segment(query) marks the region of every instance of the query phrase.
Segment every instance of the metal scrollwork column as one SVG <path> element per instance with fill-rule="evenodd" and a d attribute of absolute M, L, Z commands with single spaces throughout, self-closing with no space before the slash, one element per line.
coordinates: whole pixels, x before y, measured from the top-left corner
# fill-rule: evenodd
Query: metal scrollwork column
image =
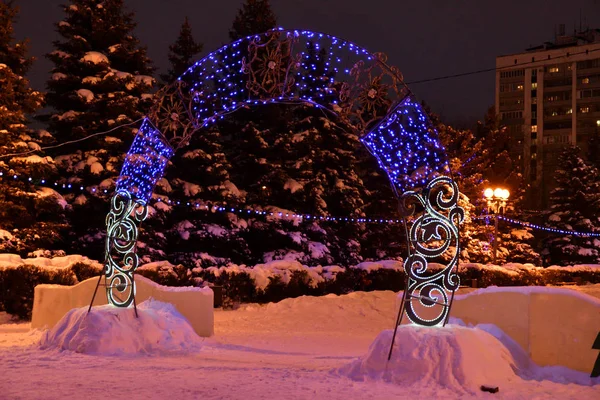
<path fill-rule="evenodd" d="M 459 276 L 455 272 L 460 254 L 460 225 L 464 220 L 464 211 L 458 204 L 460 194 L 457 183 L 450 177 L 438 176 L 430 181 L 421 191 L 407 191 L 401 196 L 399 206 L 406 232 L 409 255 L 404 264 L 406 282 L 387 359 L 391 359 L 396 333 L 405 312 L 410 322 L 423 326 L 443 326 L 447 323 L 455 292 L 460 286 Z M 446 252 L 450 254 L 450 260 L 438 271 L 428 274 L 428 260 L 435 259 L 440 262 Z M 440 311 L 426 311 L 433 309 L 436 305 Z"/>
<path fill-rule="evenodd" d="M 139 263 L 139 259 L 135 249 L 139 233 L 139 227 L 148 215 L 148 201 L 151 197 L 156 184 L 163 174 L 169 159 L 173 156 L 174 151 L 165 136 L 146 118 L 137 133 L 135 138 L 125 158 L 121 173 L 116 185 L 116 191 L 111 200 L 111 209 L 106 218 L 107 233 L 103 274 L 105 278 L 106 292 L 108 303 L 118 307 L 128 307 L 135 304 L 135 286 L 134 275 Z M 93 295 L 88 312 L 91 310 L 102 276 L 100 276 Z"/>
<path fill-rule="evenodd" d="M 106 219 L 107 231 L 105 267 L 104 271 L 107 285 L 106 290 L 109 303 L 121 307 L 128 307 L 133 303 L 135 296 L 135 289 L 133 274 L 139 263 L 139 259 L 135 249 L 139 231 L 138 227 L 147 216 L 147 204 L 141 199 L 132 199 L 130 193 L 124 190 L 118 190 L 111 200 L 111 209 Z"/>
<path fill-rule="evenodd" d="M 419 325 L 430 326 L 445 324 L 451 305 L 447 293 L 454 293 L 460 285 L 459 276 L 454 272 L 460 253 L 459 225 L 464 221 L 464 210 L 458 206 L 459 190 L 457 184 L 449 177 L 441 176 L 433 179 L 421 192 L 409 191 L 404 193 L 400 200 L 400 211 L 407 226 L 407 234 L 409 246 L 409 255 L 404 264 L 407 281 L 402 305 L 410 321 Z M 428 259 L 441 260 L 448 251 L 451 258 L 442 269 L 433 273 L 428 273 Z M 425 318 L 423 310 L 437 305 L 440 310 Z M 421 215 L 415 216 L 417 208 L 422 209 Z M 424 308 L 419 311 L 417 304 Z M 409 218 L 413 218 L 412 223 L 408 222 Z"/>

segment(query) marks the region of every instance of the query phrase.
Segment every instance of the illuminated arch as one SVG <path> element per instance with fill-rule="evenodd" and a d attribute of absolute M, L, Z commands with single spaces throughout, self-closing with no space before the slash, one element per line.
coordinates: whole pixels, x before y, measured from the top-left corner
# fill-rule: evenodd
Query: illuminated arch
<path fill-rule="evenodd" d="M 371 52 L 351 42 L 322 33 L 294 30 L 276 30 L 238 40 L 211 53 L 191 66 L 177 81 L 158 92 L 154 106 L 140 128 L 126 157 L 107 218 L 107 233 L 105 271 L 109 303 L 125 307 L 134 303 L 135 289 L 133 274 L 139 263 L 135 248 L 139 225 L 146 216 L 146 208 L 156 183 L 162 176 L 169 160 L 178 149 L 186 145 L 192 135 L 240 108 L 269 103 L 284 103 L 311 104 L 333 114 L 353 129 L 389 176 L 392 187 L 401 201 L 401 209 L 408 232 L 410 218 L 409 257 L 406 264 L 407 286 L 416 294 L 407 297 L 407 301 L 418 300 L 422 306 L 430 307 L 432 301 L 443 298 L 444 305 L 436 319 L 424 319 L 410 306 L 406 312 L 411 321 L 427 325 L 445 323 L 450 304 L 445 292 L 455 290 L 459 278 L 451 272 L 456 263 L 454 258 L 441 275 L 437 273 L 430 279 L 422 274 L 428 268 L 419 243 L 430 243 L 433 238 L 446 244 L 430 247 L 424 256 L 433 257 L 446 251 L 450 242 L 458 246 L 458 224 L 462 219 L 462 210 L 457 207 L 458 189 L 451 179 L 440 177 L 448 172 L 445 153 L 425 112 L 412 95 L 398 69 L 387 64 L 385 55 Z M 419 199 L 419 206 L 409 205 L 409 198 Z M 416 210 L 424 214 L 418 218 L 410 217 Z M 429 296 L 434 292 L 443 292 L 443 296 Z"/>

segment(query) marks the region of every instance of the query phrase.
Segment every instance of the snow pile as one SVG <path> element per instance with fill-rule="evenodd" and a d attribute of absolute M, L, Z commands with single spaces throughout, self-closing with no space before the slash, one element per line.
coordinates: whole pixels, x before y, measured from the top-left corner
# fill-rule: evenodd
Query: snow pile
<path fill-rule="evenodd" d="M 43 257 L 28 258 L 22 259 L 19 255 L 15 254 L 4 253 L 0 255 L 0 269 L 12 269 L 27 265 L 35 266 L 44 269 L 49 270 L 70 269 L 73 265 L 78 263 L 87 264 L 97 268 L 101 269 L 102 265 L 84 256 L 78 255 L 71 255 L 51 258 Z M 39 252 L 33 252 L 36 254 Z"/>
<path fill-rule="evenodd" d="M 367 355 L 339 369 L 340 373 L 356 381 L 379 380 L 404 386 L 418 385 L 423 386 L 436 385 L 462 393 L 467 392 L 473 394 L 480 392 L 480 386 L 497 386 L 501 390 L 518 379 L 514 371 L 516 363 L 508 349 L 496 338 L 482 329 L 450 325 L 443 328 L 430 328 L 411 325 L 404 325 L 398 328 L 391 360 L 387 360 L 393 334 L 393 330 L 386 330 L 380 333 L 370 347 Z"/>
<path fill-rule="evenodd" d="M 576 297 L 600 306 L 600 299 L 594 298 L 594 296 L 586 294 L 582 291 L 593 291 L 593 285 L 585 285 L 590 287 L 574 287 L 575 290 L 568 288 L 548 286 L 509 286 L 505 287 L 491 286 L 486 288 L 482 288 L 463 294 L 457 294 L 455 297 L 456 300 L 461 300 L 469 297 L 492 293 L 518 293 L 527 295 L 534 294 L 566 295 Z M 402 293 L 398 294 L 398 299 L 402 299 Z"/>
<path fill-rule="evenodd" d="M 335 265 L 331 266 L 321 266 L 311 267 L 304 265 L 297 261 L 285 259 L 286 260 L 274 260 L 251 267 L 244 265 L 229 264 L 221 267 L 194 268 L 194 272 L 199 273 L 204 270 L 217 277 L 224 273 L 231 274 L 247 273 L 254 281 L 257 289 L 265 289 L 268 285 L 271 279 L 278 278 L 284 283 L 289 283 L 294 271 L 305 272 L 310 279 L 309 283 L 313 287 L 326 280 L 334 280 L 337 273 L 347 271 L 345 267 Z M 350 268 L 363 270 L 369 273 L 380 269 L 403 270 L 402 262 L 395 260 L 383 260 L 376 262 L 364 262 Z"/>
<path fill-rule="evenodd" d="M 137 309 L 139 317 L 135 317 L 134 310 L 130 308 L 117 308 L 109 305 L 94 307 L 88 315 L 88 307 L 74 309 L 69 312 L 50 330 L 43 335 L 39 344 L 41 349 L 51 349 L 68 350 L 83 354 L 106 355 L 143 354 L 154 355 L 197 352 L 201 348 L 202 340 L 194 331 L 187 320 L 170 304 L 157 301 L 150 299 L 138 305 Z"/>
<path fill-rule="evenodd" d="M 77 91 L 77 95 L 87 103 L 88 103 L 94 100 L 94 93 L 91 91 L 87 89 L 80 89 L 78 90 Z"/>
<path fill-rule="evenodd" d="M 280 260 L 276 260 L 263 264 L 259 264 L 253 267 L 230 265 L 226 267 L 210 267 L 205 269 L 217 277 L 224 273 L 235 274 L 242 273 L 246 273 L 252 278 L 255 283 L 256 288 L 264 290 L 274 278 L 279 278 L 284 283 L 289 283 L 294 272 L 299 271 L 303 271 L 307 273 L 309 280 L 310 287 L 316 287 L 317 284 L 325 280 L 321 275 L 322 271 L 322 267 L 316 268 L 309 268 L 296 261 Z"/>
<path fill-rule="evenodd" d="M 364 270 L 368 272 L 376 271 L 382 269 L 387 269 L 399 271 L 403 271 L 403 264 L 401 261 L 393 260 L 383 260 L 375 262 L 364 262 L 360 263 L 353 268 Z"/>
<path fill-rule="evenodd" d="M 84 57 L 81 58 L 81 61 L 88 62 L 94 64 L 99 64 L 104 63 L 108 64 L 109 62 L 108 58 L 103 54 L 99 52 L 91 51 L 86 53 L 85 53 Z"/>

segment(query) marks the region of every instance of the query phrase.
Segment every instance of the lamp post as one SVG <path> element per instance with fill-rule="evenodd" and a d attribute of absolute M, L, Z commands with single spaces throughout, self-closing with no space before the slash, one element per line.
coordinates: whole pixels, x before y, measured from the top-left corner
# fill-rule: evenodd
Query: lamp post
<path fill-rule="evenodd" d="M 499 188 L 494 189 L 490 188 L 484 190 L 484 195 L 486 199 L 488 209 L 488 213 L 493 212 L 495 215 L 495 227 L 493 243 L 493 263 L 496 263 L 497 253 L 498 239 L 499 241 L 498 232 L 498 227 L 499 215 L 504 214 L 506 207 L 507 202 L 510 195 L 509 191 L 505 189 Z"/>

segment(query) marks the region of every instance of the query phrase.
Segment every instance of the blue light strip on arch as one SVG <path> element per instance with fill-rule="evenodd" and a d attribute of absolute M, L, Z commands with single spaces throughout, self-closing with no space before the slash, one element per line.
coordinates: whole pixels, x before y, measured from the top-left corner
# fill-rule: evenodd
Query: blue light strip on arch
<path fill-rule="evenodd" d="M 386 93 L 390 97 L 388 106 L 399 101 L 410 93 L 403 81 L 400 71 L 385 64 L 386 57 L 379 53 L 372 53 L 354 43 L 327 34 L 303 30 L 289 30 L 277 29 L 266 33 L 247 37 L 222 47 L 195 63 L 177 80 L 184 83 L 183 97 L 190 99 L 190 116 L 196 128 L 202 127 L 241 107 L 249 105 L 283 102 L 313 103 L 336 113 L 344 108 L 358 108 L 368 101 L 366 94 L 374 84 L 385 85 Z M 317 59 L 325 69 L 320 76 L 315 76 Z M 381 71 L 385 71 L 387 79 L 382 79 Z M 385 112 L 378 117 L 384 117 Z"/>
<path fill-rule="evenodd" d="M 383 121 L 365 136 L 361 140 L 377 159 L 380 167 L 387 173 L 393 188 L 397 195 L 409 190 L 424 186 L 432 179 L 437 176 L 449 173 L 449 168 L 444 148 L 440 143 L 437 134 L 420 104 L 408 96 L 393 109 Z"/>
<path fill-rule="evenodd" d="M 121 172 L 120 176 L 116 184 L 116 192 L 124 191 L 130 194 L 134 198 L 142 201 L 145 205 L 150 198 L 157 182 L 163 175 L 169 159 L 173 156 L 174 151 L 158 129 L 146 118 L 139 129 L 127 154 Z"/>

